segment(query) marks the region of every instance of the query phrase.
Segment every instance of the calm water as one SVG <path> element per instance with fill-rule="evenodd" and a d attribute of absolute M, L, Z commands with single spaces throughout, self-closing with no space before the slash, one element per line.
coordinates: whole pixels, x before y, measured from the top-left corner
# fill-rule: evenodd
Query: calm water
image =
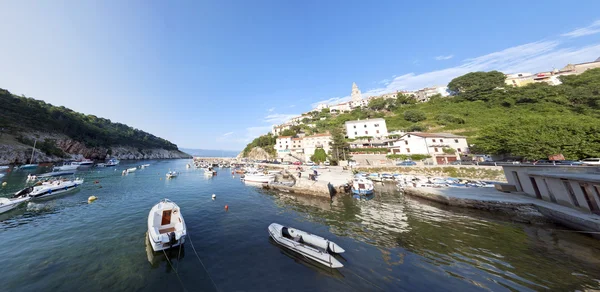
<path fill-rule="evenodd" d="M 99 291 L 133 290 L 156 291 L 179 291 L 214 291 L 211 281 L 196 257 L 189 240 L 179 255 L 177 250 L 168 253 L 177 274 L 163 254 L 149 254 L 145 241 L 148 212 L 155 203 L 166 196 L 180 206 L 196 250 L 220 291 L 441 291 L 580 290 L 600 287 L 600 241 L 576 233 L 551 230 L 564 228 L 552 225 L 525 225 L 485 213 L 453 209 L 409 199 L 394 191 L 379 191 L 372 200 L 360 201 L 347 197 L 331 203 L 314 198 L 267 192 L 247 186 L 222 169 L 217 177 L 207 178 L 199 171 L 185 169 L 186 160 L 150 161 L 151 167 L 123 177 L 119 171 L 140 163 L 123 163 L 116 169 L 96 169 L 79 174 L 87 180 L 80 191 L 57 198 L 27 205 L 0 218 L 0 259 L 0 281 L 3 291 Z M 338 270 L 321 268 L 273 244 L 268 238 L 267 227 L 272 222 L 293 226 L 331 239 L 346 249 L 341 260 L 345 267 Z M 10 184 L 1 190 L 3 197 L 23 186 L 26 172 L 12 172 L 2 179 Z M 164 175 L 170 169 L 180 170 L 182 175 L 172 180 L 165 180 Z M 92 194 L 99 200 L 89 205 L 86 200 Z"/>

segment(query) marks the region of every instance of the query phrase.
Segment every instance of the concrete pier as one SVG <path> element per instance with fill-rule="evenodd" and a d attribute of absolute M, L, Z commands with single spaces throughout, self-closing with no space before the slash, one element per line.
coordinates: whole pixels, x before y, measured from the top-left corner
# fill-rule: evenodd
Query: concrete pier
<path fill-rule="evenodd" d="M 330 186 L 339 193 L 341 187 L 348 183 L 352 179 L 353 175 L 350 170 L 343 170 L 343 167 L 332 166 L 325 169 L 317 169 L 318 176 L 315 181 L 309 179 L 309 174 L 313 174 L 313 170 L 306 166 L 302 166 L 303 171 L 299 172 L 296 165 L 279 165 L 265 164 L 266 167 L 283 169 L 285 171 L 295 180 L 295 184 L 291 187 L 278 185 L 270 185 L 267 187 L 288 192 L 297 193 L 308 194 L 321 197 L 331 198 Z"/>
<path fill-rule="evenodd" d="M 529 197 L 524 194 L 519 192 L 509 193 L 503 193 L 491 188 L 408 188 L 403 191 L 407 195 L 421 198 L 452 206 L 462 207 L 494 211 L 501 211 L 526 212 L 527 208 L 533 208 L 548 218 L 555 222 L 577 230 L 589 232 L 600 232 L 600 216 L 553 203 Z"/>

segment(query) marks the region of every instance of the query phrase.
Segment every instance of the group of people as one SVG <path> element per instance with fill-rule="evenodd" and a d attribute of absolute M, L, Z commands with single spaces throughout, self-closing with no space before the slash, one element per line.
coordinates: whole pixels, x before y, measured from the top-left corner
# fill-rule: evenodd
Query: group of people
<path fill-rule="evenodd" d="M 318 177 L 318 173 L 316 169 L 314 169 L 313 172 L 313 174 L 309 174 L 309 180 L 317 181 L 316 180 L 317 175 Z M 298 179 L 301 179 L 302 174 L 301 169 L 298 172 Z"/>

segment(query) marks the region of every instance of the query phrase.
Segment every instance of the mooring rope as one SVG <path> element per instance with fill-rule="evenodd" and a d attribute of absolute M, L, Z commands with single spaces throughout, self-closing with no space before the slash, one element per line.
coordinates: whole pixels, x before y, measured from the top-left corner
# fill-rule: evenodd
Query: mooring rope
<path fill-rule="evenodd" d="M 217 286 L 210 275 L 202 261 L 199 256 L 195 248 L 190 235 L 189 234 L 187 235 L 190 240 L 190 243 L 193 249 L 195 254 L 202 266 L 212 283 L 216 290 L 219 291 L 218 287 Z"/>
<path fill-rule="evenodd" d="M 185 286 L 182 281 L 178 273 L 178 270 L 174 268 L 172 263 L 169 258 L 164 249 L 162 250 L 167 260 L 167 261 L 171 267 L 175 272 L 178 279 L 184 291 L 188 291 L 185 287 Z"/>

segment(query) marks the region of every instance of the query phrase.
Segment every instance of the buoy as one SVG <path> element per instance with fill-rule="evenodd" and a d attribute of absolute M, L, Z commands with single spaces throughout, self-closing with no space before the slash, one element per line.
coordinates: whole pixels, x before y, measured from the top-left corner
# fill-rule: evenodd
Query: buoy
<path fill-rule="evenodd" d="M 98 184 L 99 182 L 97 179 L 94 183 L 94 184 Z"/>
<path fill-rule="evenodd" d="M 228 211 L 228 205 L 225 205 L 225 210 Z"/>
<path fill-rule="evenodd" d="M 92 197 L 91 195 L 88 199 L 88 203 L 90 203 L 96 200 L 97 198 L 97 197 L 92 195 Z"/>
<path fill-rule="evenodd" d="M 216 197 L 216 195 L 214 194 L 212 194 L 212 199 L 215 199 Z"/>
<path fill-rule="evenodd" d="M 3 182 L 2 185 L 3 187 L 7 185 L 7 182 Z"/>

